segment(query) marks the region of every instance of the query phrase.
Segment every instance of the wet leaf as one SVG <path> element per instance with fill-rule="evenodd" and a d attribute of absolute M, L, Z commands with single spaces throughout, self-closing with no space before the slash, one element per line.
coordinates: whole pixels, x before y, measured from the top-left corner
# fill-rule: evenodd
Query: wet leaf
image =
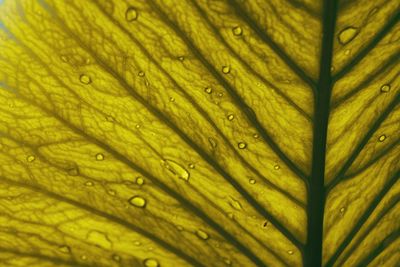
<path fill-rule="evenodd" d="M 0 266 L 303 266 L 396 266 L 399 261 L 399 136 L 400 132 L 399 83 L 399 2 L 394 0 L 317 1 L 293 0 L 253 1 L 231 0 L 1 0 L 0 6 Z"/>

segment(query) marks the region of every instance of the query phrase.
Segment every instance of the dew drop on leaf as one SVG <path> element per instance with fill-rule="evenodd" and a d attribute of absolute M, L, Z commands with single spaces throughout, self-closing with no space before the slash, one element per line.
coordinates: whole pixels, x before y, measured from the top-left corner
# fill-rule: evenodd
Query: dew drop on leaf
<path fill-rule="evenodd" d="M 225 75 L 226 74 L 230 73 L 230 67 L 228 66 L 224 66 L 222 67 L 222 71 Z"/>
<path fill-rule="evenodd" d="M 344 53 L 345 55 L 349 55 L 351 51 L 350 49 L 346 49 Z"/>
<path fill-rule="evenodd" d="M 390 91 L 390 85 L 389 84 L 385 84 L 381 86 L 380 90 L 382 93 L 386 93 Z"/>
<path fill-rule="evenodd" d="M 149 259 L 145 259 L 144 262 L 144 266 L 147 267 L 159 267 L 160 265 L 158 261 L 156 259 L 148 258 Z"/>
<path fill-rule="evenodd" d="M 241 206 L 240 202 L 233 198 L 231 198 L 231 201 L 229 203 L 231 206 L 232 207 L 236 210 L 239 210 L 239 212 L 242 208 L 242 204 Z"/>
<path fill-rule="evenodd" d="M 91 181 L 87 181 L 87 183 L 86 181 L 84 185 L 87 186 L 94 186 L 94 183 Z"/>
<path fill-rule="evenodd" d="M 211 137 L 209 137 L 208 140 L 212 148 L 215 149 L 217 147 L 217 143 L 215 139 Z"/>
<path fill-rule="evenodd" d="M 348 43 L 354 39 L 358 33 L 358 29 L 350 26 L 342 30 L 339 34 L 338 39 L 340 44 L 344 45 Z"/>
<path fill-rule="evenodd" d="M 79 175 L 79 168 L 77 167 L 72 167 L 68 169 L 67 170 L 68 175 L 72 176 L 76 176 Z"/>
<path fill-rule="evenodd" d="M 386 137 L 386 135 L 382 135 L 378 138 L 379 142 L 381 142 L 385 141 Z"/>
<path fill-rule="evenodd" d="M 139 71 L 138 74 L 139 77 L 144 77 L 145 75 L 146 74 L 142 71 Z"/>
<path fill-rule="evenodd" d="M 59 247 L 59 251 L 63 253 L 70 253 L 71 251 L 70 247 L 65 245 Z"/>
<path fill-rule="evenodd" d="M 90 77 L 85 74 L 81 74 L 79 78 L 81 83 L 87 85 L 91 83 L 92 81 Z"/>
<path fill-rule="evenodd" d="M 269 222 L 268 221 L 264 221 L 262 225 L 263 227 L 267 227 L 269 224 Z"/>
<path fill-rule="evenodd" d="M 117 262 L 120 262 L 121 261 L 121 257 L 118 255 L 114 254 L 112 257 L 113 260 Z"/>
<path fill-rule="evenodd" d="M 179 56 L 181 57 L 178 57 L 179 62 L 180 61 L 184 61 L 185 58 L 183 56 Z"/>
<path fill-rule="evenodd" d="M 197 230 L 196 233 L 197 236 L 202 239 L 205 240 L 209 239 L 209 235 L 205 232 L 201 230 Z"/>
<path fill-rule="evenodd" d="M 144 179 L 141 177 L 137 177 L 135 181 L 137 183 L 135 184 L 142 185 L 144 184 Z"/>
<path fill-rule="evenodd" d="M 175 102 L 175 98 L 171 97 L 169 99 L 170 102 Z"/>
<path fill-rule="evenodd" d="M 259 134 L 255 133 L 254 135 L 253 133 L 253 137 L 256 139 L 260 138 L 259 137 Z"/>
<path fill-rule="evenodd" d="M 34 157 L 36 156 L 30 155 L 29 156 L 28 155 L 26 159 L 28 162 L 32 162 L 35 161 L 36 158 Z"/>
<path fill-rule="evenodd" d="M 116 191 L 114 190 L 110 190 L 112 189 L 108 190 L 107 189 L 107 193 L 110 195 L 115 196 L 116 195 Z"/>
<path fill-rule="evenodd" d="M 130 198 L 128 202 L 132 205 L 136 207 L 144 208 L 146 205 L 146 200 L 143 198 L 139 196 L 134 196 Z"/>
<path fill-rule="evenodd" d="M 203 90 L 208 94 L 211 94 L 212 92 L 212 88 L 211 87 L 207 87 Z"/>
<path fill-rule="evenodd" d="M 228 120 L 231 121 L 234 119 L 234 115 L 233 114 L 229 114 L 227 117 Z"/>
<path fill-rule="evenodd" d="M 134 7 L 130 7 L 126 10 L 125 15 L 125 17 L 126 21 L 131 22 L 137 20 L 138 16 L 138 12 Z"/>
<path fill-rule="evenodd" d="M 87 256 L 86 255 L 82 255 L 80 258 L 82 259 L 80 260 L 86 261 L 87 260 Z"/>
<path fill-rule="evenodd" d="M 289 250 L 286 252 L 290 255 L 293 255 L 294 253 L 294 251 L 293 250 Z"/>
<path fill-rule="evenodd" d="M 241 149 L 245 149 L 247 146 L 247 144 L 243 142 L 239 142 L 238 144 L 238 148 Z"/>
<path fill-rule="evenodd" d="M 345 211 L 345 208 L 343 207 L 340 209 L 340 213 L 343 215 Z"/>
<path fill-rule="evenodd" d="M 195 167 L 196 166 L 192 163 L 191 163 L 187 166 L 191 169 L 194 169 Z"/>
<path fill-rule="evenodd" d="M 135 241 L 134 244 L 136 246 L 140 246 L 141 244 L 141 242 L 139 241 Z"/>
<path fill-rule="evenodd" d="M 254 179 L 250 179 L 249 182 L 251 184 L 255 184 L 256 182 L 256 180 Z"/>
<path fill-rule="evenodd" d="M 232 28 L 232 33 L 236 36 L 241 36 L 243 32 L 242 28 L 239 26 L 235 26 L 237 27 Z"/>
<path fill-rule="evenodd" d="M 273 166 L 275 167 L 274 168 L 275 170 L 279 170 L 280 168 L 281 167 L 277 164 Z"/>
<path fill-rule="evenodd" d="M 184 180 L 187 181 L 189 180 L 190 174 L 185 168 L 176 162 L 171 160 L 166 159 L 161 161 L 161 165 L 166 169 L 179 178 Z"/>
<path fill-rule="evenodd" d="M 96 153 L 96 160 L 99 161 L 103 161 L 105 157 L 104 156 L 102 153 L 98 153 L 97 155 Z"/>

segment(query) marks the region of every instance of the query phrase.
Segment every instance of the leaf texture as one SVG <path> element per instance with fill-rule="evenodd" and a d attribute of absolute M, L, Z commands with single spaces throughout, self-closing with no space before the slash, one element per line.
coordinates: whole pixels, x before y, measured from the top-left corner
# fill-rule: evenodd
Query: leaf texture
<path fill-rule="evenodd" d="M 395 266 L 400 261 L 399 244 L 399 137 L 400 132 L 399 83 L 399 2 L 394 0 L 315 1 L 307 0 L 183 0 L 179 1 L 137 0 L 2 0 L 0 7 L 0 266 Z"/>

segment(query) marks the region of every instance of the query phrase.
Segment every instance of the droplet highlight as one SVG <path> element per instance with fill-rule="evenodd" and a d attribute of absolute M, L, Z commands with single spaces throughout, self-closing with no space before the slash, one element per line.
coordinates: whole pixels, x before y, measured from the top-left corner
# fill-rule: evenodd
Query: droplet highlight
<path fill-rule="evenodd" d="M 207 87 L 203 90 L 208 94 L 211 94 L 212 92 L 212 88 L 211 87 Z"/>
<path fill-rule="evenodd" d="M 385 84 L 381 86 L 380 90 L 382 93 L 386 93 L 390 91 L 390 87 L 391 88 L 389 84 Z"/>
<path fill-rule="evenodd" d="M 348 43 L 354 39 L 358 33 L 358 29 L 354 27 L 351 26 L 344 29 L 339 33 L 338 40 L 340 44 L 344 45 Z"/>
<path fill-rule="evenodd" d="M 280 169 L 280 165 L 276 164 L 275 163 L 274 168 L 275 170 L 279 170 Z"/>
<path fill-rule="evenodd" d="M 59 247 L 59 251 L 63 253 L 70 253 L 71 251 L 70 247 L 65 245 Z"/>
<path fill-rule="evenodd" d="M 229 74 L 230 72 L 230 67 L 228 66 L 223 66 L 222 68 L 222 72 L 225 74 Z"/>
<path fill-rule="evenodd" d="M 125 17 L 126 21 L 131 22 L 137 20 L 138 16 L 139 15 L 137 9 L 133 7 L 129 7 L 126 11 L 125 13 Z"/>
<path fill-rule="evenodd" d="M 249 183 L 251 184 L 255 184 L 256 182 L 256 180 L 254 179 L 249 179 Z"/>
<path fill-rule="evenodd" d="M 190 177 L 190 173 L 182 166 L 176 162 L 171 160 L 166 159 L 161 161 L 162 166 L 172 173 L 174 175 L 177 177 L 186 181 L 188 181 Z"/>
<path fill-rule="evenodd" d="M 245 149 L 247 146 L 247 144 L 243 142 L 239 142 L 238 144 L 238 148 L 241 149 Z"/>
<path fill-rule="evenodd" d="M 102 153 L 98 153 L 97 155 L 96 153 L 96 160 L 99 161 L 103 161 L 105 158 L 103 154 Z"/>
<path fill-rule="evenodd" d="M 90 186 L 88 187 L 94 186 L 94 183 L 92 181 L 88 181 L 83 184 L 86 186 Z"/>
<path fill-rule="evenodd" d="M 237 36 L 241 36 L 243 33 L 243 31 L 241 27 L 239 26 L 235 26 L 237 27 L 233 27 L 232 30 L 233 35 Z"/>
<path fill-rule="evenodd" d="M 201 230 L 197 230 L 196 233 L 197 236 L 201 239 L 205 240 L 209 239 L 209 235 L 205 232 Z"/>
<path fill-rule="evenodd" d="M 385 141 L 387 137 L 385 136 L 387 135 L 381 135 L 378 139 L 379 142 L 381 142 Z"/>
<path fill-rule="evenodd" d="M 145 75 L 146 74 L 142 71 L 139 71 L 138 74 L 139 77 L 144 77 Z"/>
<path fill-rule="evenodd" d="M 30 163 L 34 161 L 35 161 L 36 157 L 32 155 L 28 155 L 30 156 L 27 156 L 26 160 L 28 160 L 26 161 Z"/>
<path fill-rule="evenodd" d="M 145 267 L 159 267 L 160 265 L 158 261 L 156 259 L 148 258 L 149 259 L 145 259 L 144 262 L 143 261 Z"/>
<path fill-rule="evenodd" d="M 294 251 L 293 250 L 289 250 L 286 252 L 290 255 L 293 255 L 294 253 Z"/>
<path fill-rule="evenodd" d="M 137 177 L 135 181 L 137 183 L 135 184 L 142 185 L 144 184 L 144 179 L 141 177 Z"/>
<path fill-rule="evenodd" d="M 231 121 L 234 119 L 234 115 L 233 114 L 229 114 L 227 117 L 228 120 Z"/>
<path fill-rule="evenodd" d="M 217 143 L 215 139 L 211 137 L 209 137 L 208 140 L 212 148 L 215 149 L 217 147 Z"/>
<path fill-rule="evenodd" d="M 80 82 L 83 84 L 87 85 L 91 83 L 92 82 L 91 77 L 85 74 L 81 74 L 79 78 Z"/>
<path fill-rule="evenodd" d="M 136 207 L 144 208 L 145 207 L 147 203 L 145 199 L 139 196 L 134 196 L 130 198 L 128 202 L 132 205 Z"/>
<path fill-rule="evenodd" d="M 194 169 L 195 167 L 196 166 L 192 163 L 191 163 L 187 166 L 191 169 Z"/>

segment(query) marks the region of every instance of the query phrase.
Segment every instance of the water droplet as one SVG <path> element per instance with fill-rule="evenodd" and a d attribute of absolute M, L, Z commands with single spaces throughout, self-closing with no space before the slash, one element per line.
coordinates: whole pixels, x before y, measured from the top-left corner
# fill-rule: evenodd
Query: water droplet
<path fill-rule="evenodd" d="M 144 184 L 144 179 L 141 177 L 137 177 L 135 182 L 137 183 L 135 184 L 142 185 Z"/>
<path fill-rule="evenodd" d="M 185 168 L 176 162 L 171 160 L 165 159 L 166 160 L 162 160 L 161 165 L 173 174 L 179 178 L 184 180 L 187 181 L 189 180 L 190 174 Z"/>
<path fill-rule="evenodd" d="M 221 92 L 217 94 L 218 97 L 222 97 L 223 95 L 223 93 Z"/>
<path fill-rule="evenodd" d="M 233 219 L 234 218 L 234 214 L 231 212 L 230 212 L 227 214 L 230 219 Z"/>
<path fill-rule="evenodd" d="M 204 90 L 207 94 L 211 94 L 212 92 L 212 88 L 208 87 L 207 86 Z"/>
<path fill-rule="evenodd" d="M 147 267 L 158 267 L 160 266 L 158 261 L 156 259 L 148 258 L 149 259 L 145 259 L 144 262 L 144 266 Z"/>
<path fill-rule="evenodd" d="M 179 56 L 181 57 L 178 57 L 179 62 L 180 61 L 184 61 L 185 58 L 183 56 Z"/>
<path fill-rule="evenodd" d="M 226 74 L 230 73 L 230 67 L 228 66 L 224 66 L 222 67 L 222 71 L 225 75 Z"/>
<path fill-rule="evenodd" d="M 104 156 L 102 153 L 97 153 L 96 156 L 96 160 L 99 161 L 103 161 L 105 157 Z"/>
<path fill-rule="evenodd" d="M 81 74 L 79 80 L 80 78 L 80 82 L 86 85 L 90 84 L 92 81 L 90 77 L 85 74 Z"/>
<path fill-rule="evenodd" d="M 231 197 L 231 201 L 229 203 L 231 206 L 232 207 L 235 209 L 240 211 L 242 208 L 241 204 L 240 203 L 240 202 L 235 199 Z"/>
<path fill-rule="evenodd" d="M 229 114 L 227 117 L 228 120 L 231 121 L 234 119 L 234 115 L 233 114 Z"/>
<path fill-rule="evenodd" d="M 212 148 L 215 149 L 217 147 L 217 143 L 215 139 L 211 137 L 209 137 L 208 140 Z"/>
<path fill-rule="evenodd" d="M 383 142 L 386 138 L 386 135 L 382 135 L 378 138 L 379 142 Z"/>
<path fill-rule="evenodd" d="M 389 84 L 385 84 L 381 86 L 380 90 L 382 93 L 386 93 L 390 91 L 390 87 L 391 88 Z"/>
<path fill-rule="evenodd" d="M 280 168 L 281 167 L 277 164 L 273 166 L 275 167 L 274 168 L 275 170 L 279 170 Z"/>
<path fill-rule="evenodd" d="M 249 179 L 249 183 L 251 184 L 255 184 L 256 182 L 256 180 L 254 179 Z"/>
<path fill-rule="evenodd" d="M 236 36 L 241 36 L 243 32 L 242 28 L 239 26 L 234 27 L 232 29 L 232 33 Z"/>
<path fill-rule="evenodd" d="M 339 34 L 338 39 L 340 44 L 344 45 L 348 43 L 354 39 L 358 33 L 358 29 L 354 27 L 350 26 L 342 30 Z"/>
<path fill-rule="evenodd" d="M 135 241 L 134 244 L 136 246 L 140 246 L 141 244 L 141 242 L 139 241 Z"/>
<path fill-rule="evenodd" d="M 170 102 L 175 102 L 175 98 L 171 97 L 169 99 Z"/>
<path fill-rule="evenodd" d="M 87 186 L 94 186 L 94 183 L 91 181 L 87 181 L 87 183 L 86 181 L 84 185 Z"/>
<path fill-rule="evenodd" d="M 263 227 L 267 227 L 269 224 L 269 222 L 268 221 L 264 221 L 262 225 Z"/>
<path fill-rule="evenodd" d="M 350 49 L 346 49 L 344 53 L 345 55 L 349 55 L 351 51 Z"/>
<path fill-rule="evenodd" d="M 77 167 L 70 167 L 72 168 L 68 168 L 67 171 L 68 175 L 72 176 L 76 176 L 79 175 L 79 168 Z"/>
<path fill-rule="evenodd" d="M 70 253 L 71 251 L 70 247 L 65 245 L 59 247 L 59 251 L 63 253 Z"/>
<path fill-rule="evenodd" d="M 138 129 L 142 126 L 140 124 L 136 124 L 135 127 L 137 129 Z"/>
<path fill-rule="evenodd" d="M 343 207 L 340 209 L 340 213 L 343 214 L 345 212 L 345 208 Z"/>
<path fill-rule="evenodd" d="M 83 255 L 79 258 L 82 258 L 80 259 L 84 261 L 87 260 L 87 256 L 85 255 Z"/>
<path fill-rule="evenodd" d="M 247 146 L 247 144 L 243 142 L 239 142 L 238 144 L 238 148 L 241 149 L 245 149 Z"/>
<path fill-rule="evenodd" d="M 146 205 L 146 200 L 143 198 L 138 196 L 135 196 L 131 197 L 128 201 L 130 204 L 136 207 L 144 208 Z"/>
<path fill-rule="evenodd" d="M 330 71 L 333 72 L 334 72 L 335 68 L 334 66 L 331 66 Z"/>
<path fill-rule="evenodd" d="M 28 155 L 26 159 L 28 162 L 32 162 L 35 161 L 36 158 L 34 157 L 36 156 L 30 155 L 29 156 Z"/>
<path fill-rule="evenodd" d="M 187 166 L 191 169 L 194 169 L 195 167 L 196 166 L 192 163 L 191 163 Z"/>
<path fill-rule="evenodd" d="M 293 250 L 289 250 L 286 252 L 290 255 L 293 255 L 294 253 L 294 251 Z"/>
<path fill-rule="evenodd" d="M 197 230 L 196 233 L 197 236 L 202 239 L 205 240 L 209 239 L 209 235 L 205 232 L 201 230 Z"/>
<path fill-rule="evenodd" d="M 254 135 L 253 133 L 253 137 L 256 139 L 258 139 L 260 137 L 259 134 L 255 133 Z"/>
<path fill-rule="evenodd" d="M 121 261 L 121 257 L 118 255 L 114 254 L 112 257 L 113 260 L 117 262 L 120 262 Z"/>
<path fill-rule="evenodd" d="M 145 73 L 143 71 L 139 71 L 138 74 L 138 76 L 143 77 L 145 76 Z"/>
<path fill-rule="evenodd" d="M 126 21 L 131 22 L 137 20 L 138 16 L 138 14 L 137 10 L 133 7 L 129 7 L 126 11 L 125 13 L 125 17 Z"/>

